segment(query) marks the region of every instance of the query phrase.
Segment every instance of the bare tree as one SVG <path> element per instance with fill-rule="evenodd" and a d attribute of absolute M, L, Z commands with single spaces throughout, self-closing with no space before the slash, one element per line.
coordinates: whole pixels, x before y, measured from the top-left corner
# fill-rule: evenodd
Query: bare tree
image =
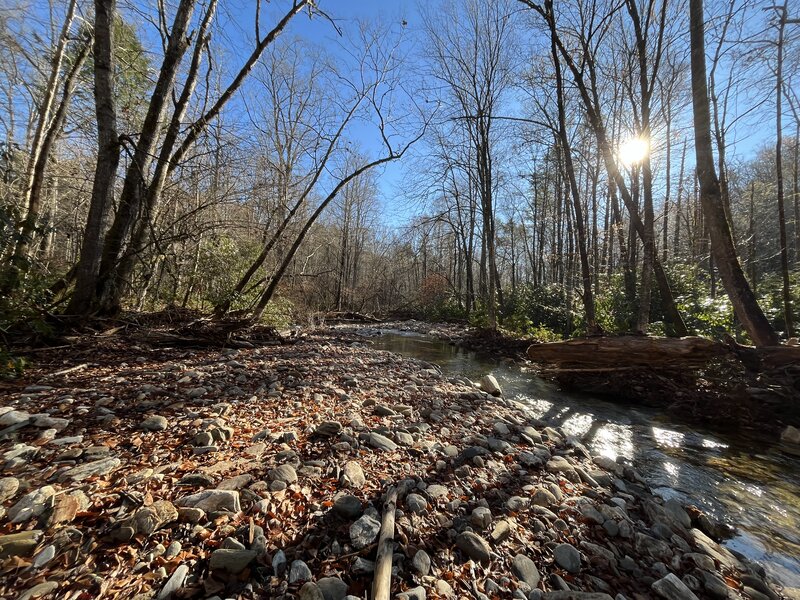
<path fill-rule="evenodd" d="M 712 247 L 724 286 L 734 306 L 736 314 L 755 343 L 760 346 L 774 345 L 778 343 L 778 337 L 764 315 L 745 277 L 737 256 L 731 232 L 722 201 L 720 184 L 715 172 L 711 135 L 711 123 L 707 84 L 703 8 L 703 0 L 690 0 L 691 66 L 696 160 L 698 177 L 700 184 L 700 198 L 712 241 Z"/>
<path fill-rule="evenodd" d="M 433 65 L 433 76 L 444 85 L 449 101 L 449 118 L 460 122 L 467 133 L 475 161 L 475 180 L 481 206 L 483 247 L 482 260 L 486 261 L 486 291 L 485 302 L 489 327 L 493 329 L 497 327 L 497 312 L 496 301 L 500 288 L 497 267 L 495 235 L 495 172 L 494 159 L 498 111 L 503 96 L 510 85 L 511 59 L 509 53 L 512 34 L 509 1 L 483 2 L 477 0 L 469 0 L 463 4 L 450 3 L 424 14 L 425 24 Z"/>

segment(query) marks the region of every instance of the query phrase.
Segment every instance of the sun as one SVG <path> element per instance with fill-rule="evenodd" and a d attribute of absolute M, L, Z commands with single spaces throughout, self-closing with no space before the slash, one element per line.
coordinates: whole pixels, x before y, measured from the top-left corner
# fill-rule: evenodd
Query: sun
<path fill-rule="evenodd" d="M 649 141 L 644 138 L 636 137 L 628 140 L 619 146 L 618 153 L 621 163 L 626 167 L 630 167 L 641 163 L 648 155 L 650 148 Z"/>

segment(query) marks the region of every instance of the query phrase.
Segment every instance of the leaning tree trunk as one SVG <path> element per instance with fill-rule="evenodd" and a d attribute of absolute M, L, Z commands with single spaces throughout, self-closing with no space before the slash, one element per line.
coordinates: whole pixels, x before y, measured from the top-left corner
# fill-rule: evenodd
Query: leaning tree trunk
<path fill-rule="evenodd" d="M 596 136 L 609 177 L 614 180 L 629 213 L 631 222 L 640 238 L 645 239 L 645 227 L 640 217 L 637 206 L 633 201 L 622 176 L 617 166 L 612 147 L 608 139 L 602 115 L 599 93 L 597 89 L 596 74 L 592 61 L 579 67 L 576 63 L 573 55 L 564 45 L 558 36 L 556 42 L 561 55 L 572 75 L 579 92 L 592 129 Z M 653 263 L 654 274 L 661 296 L 666 319 L 670 322 L 676 335 L 683 336 L 688 334 L 688 330 L 678 309 L 666 274 L 660 260 L 656 257 Z M 530 0 L 519 0 L 524 4 L 536 11 L 547 21 L 547 13 L 542 7 Z M 588 66 L 591 87 L 591 92 L 585 80 L 585 71 Z"/>
<path fill-rule="evenodd" d="M 706 73 L 703 10 L 703 0 L 690 0 L 691 76 L 697 173 L 700 185 L 700 200 L 712 242 L 712 248 L 723 283 L 733 305 L 737 316 L 754 342 L 759 346 L 775 345 L 779 343 L 778 337 L 762 311 L 747 281 L 737 257 L 729 223 L 724 209 L 719 180 L 716 175 L 710 130 L 711 126 Z"/>
<path fill-rule="evenodd" d="M 41 205 L 42 185 L 46 168 L 54 143 L 62 126 L 66 110 L 74 85 L 75 78 L 88 52 L 88 42 L 78 55 L 65 81 L 63 97 L 55 115 L 52 115 L 53 105 L 58 88 L 58 84 L 75 14 L 77 1 L 71 0 L 68 6 L 56 48 L 51 60 L 50 71 L 39 106 L 38 115 L 26 171 L 23 203 L 26 208 L 25 217 L 19 227 L 19 236 L 1 285 L 0 290 L 1 295 L 7 295 L 17 288 L 22 277 L 30 268 L 30 246 L 38 222 Z"/>

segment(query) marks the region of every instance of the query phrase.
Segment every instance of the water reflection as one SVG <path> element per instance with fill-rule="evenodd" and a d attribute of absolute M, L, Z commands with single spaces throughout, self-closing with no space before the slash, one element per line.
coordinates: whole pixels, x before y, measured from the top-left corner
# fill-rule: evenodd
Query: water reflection
<path fill-rule="evenodd" d="M 670 448 L 680 448 L 684 440 L 684 435 L 678 432 L 656 427 L 652 427 L 652 433 L 656 443 L 660 446 Z"/>
<path fill-rule="evenodd" d="M 648 408 L 607 402 L 587 395 L 565 394 L 547 382 L 512 367 L 498 366 L 496 360 L 465 351 L 438 340 L 414 334 L 389 333 L 374 339 L 375 347 L 439 364 L 449 375 L 464 375 L 474 380 L 489 372 L 496 376 L 507 396 L 525 404 L 531 418 L 555 426 L 562 426 L 567 432 L 580 438 L 592 453 L 612 457 L 623 456 L 631 459 L 656 493 L 691 503 L 738 527 L 739 535 L 726 543 L 730 548 L 762 563 L 774 578 L 788 586 L 800 588 L 800 461 L 764 446 L 763 440 L 736 438 L 724 440 L 712 433 L 674 423 L 671 416 Z"/>

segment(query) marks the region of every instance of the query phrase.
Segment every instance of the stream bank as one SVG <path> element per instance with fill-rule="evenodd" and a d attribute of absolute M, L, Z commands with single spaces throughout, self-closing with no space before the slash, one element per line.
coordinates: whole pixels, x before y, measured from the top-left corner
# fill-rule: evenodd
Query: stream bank
<path fill-rule="evenodd" d="M 535 374 L 555 382 L 562 390 L 592 394 L 614 402 L 665 409 L 681 421 L 700 425 L 721 432 L 751 431 L 778 440 L 789 427 L 800 428 L 800 364 L 784 364 L 768 369 L 757 368 L 750 357 L 739 358 L 732 354 L 711 360 L 703 368 L 612 370 L 591 369 L 561 370 L 550 365 L 530 363 L 525 350 L 536 341 L 452 323 L 432 323 L 410 320 L 366 325 L 338 325 L 336 330 L 371 336 L 384 331 L 411 332 L 430 336 L 482 355 L 523 365 Z M 788 452 L 800 456 L 800 442 L 785 446 Z"/>
<path fill-rule="evenodd" d="M 594 453 L 562 426 L 548 425 L 517 400 L 487 395 L 462 376 L 445 375 L 434 363 L 376 349 L 361 338 L 322 332 L 298 338 L 295 343 L 234 350 L 193 350 L 133 345 L 121 339 L 89 339 L 68 349 L 43 353 L 21 381 L 4 385 L 2 409 L 2 516 L 0 520 L 1 596 L 52 594 L 60 598 L 95 596 L 146 598 L 363 598 L 371 581 L 381 497 L 388 484 L 397 483 L 404 492 L 397 517 L 394 592 L 404 598 L 696 598 L 798 597 L 795 590 L 778 587 L 759 566 L 712 540 L 721 532 L 713 516 L 676 499 L 659 498 L 631 462 Z"/>

